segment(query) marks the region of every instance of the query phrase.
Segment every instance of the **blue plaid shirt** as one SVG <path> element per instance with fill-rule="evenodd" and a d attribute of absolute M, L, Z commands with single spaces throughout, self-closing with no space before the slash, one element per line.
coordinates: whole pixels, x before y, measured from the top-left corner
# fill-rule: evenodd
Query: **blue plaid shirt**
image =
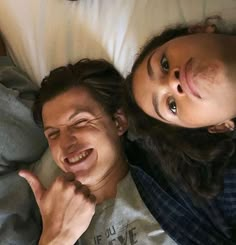
<path fill-rule="evenodd" d="M 196 204 L 192 200 L 186 193 L 165 178 L 163 174 L 157 169 L 151 170 L 152 176 L 149 175 L 139 167 L 131 165 L 130 168 L 132 176 L 136 184 L 142 198 L 152 214 L 160 224 L 165 231 L 179 244 L 184 245 L 192 245 L 196 244 L 201 245 L 225 245 L 236 244 L 236 168 L 227 170 L 225 174 L 224 185 L 224 191 L 217 196 L 216 198 Z"/>

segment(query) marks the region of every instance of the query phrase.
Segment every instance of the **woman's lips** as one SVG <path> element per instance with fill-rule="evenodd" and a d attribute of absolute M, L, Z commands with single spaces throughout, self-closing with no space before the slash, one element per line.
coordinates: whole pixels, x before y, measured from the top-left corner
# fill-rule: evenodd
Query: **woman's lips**
<path fill-rule="evenodd" d="M 183 87 L 185 88 L 184 89 L 188 90 L 186 91 L 188 92 L 195 97 L 200 98 L 202 98 L 201 97 L 197 90 L 196 85 L 193 80 L 193 60 L 194 59 L 190 58 L 185 65 L 183 71 L 184 74 L 182 75 L 184 76 L 181 80 L 181 82 L 184 81 L 184 85 L 187 85 Z"/>

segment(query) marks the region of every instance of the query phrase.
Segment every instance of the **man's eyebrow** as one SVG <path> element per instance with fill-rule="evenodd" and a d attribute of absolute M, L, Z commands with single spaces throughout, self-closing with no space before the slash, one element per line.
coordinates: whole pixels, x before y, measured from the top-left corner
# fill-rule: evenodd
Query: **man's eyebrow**
<path fill-rule="evenodd" d="M 44 132 L 50 129 L 52 129 L 57 130 L 57 129 L 50 126 L 46 126 L 48 127 L 44 127 L 43 130 Z"/>
<path fill-rule="evenodd" d="M 152 103 L 154 107 L 154 109 L 156 113 L 162 120 L 166 122 L 167 121 L 161 114 L 159 108 L 158 99 L 156 95 L 153 95 L 152 99 Z"/>
<path fill-rule="evenodd" d="M 77 110 L 71 115 L 69 115 L 71 116 L 67 119 L 70 120 L 80 113 L 81 113 L 81 110 Z M 58 130 L 52 126 L 47 126 L 45 127 L 44 128 L 44 132 L 50 129 L 53 129 Z"/>
<path fill-rule="evenodd" d="M 73 114 L 69 116 L 68 120 L 70 120 L 77 116 L 77 115 L 81 113 L 88 112 L 87 110 L 76 109 L 74 113 Z M 55 128 L 52 126 L 46 126 L 45 128 L 44 126 L 44 130 L 43 128 L 44 132 L 49 129 L 53 129 L 57 130 L 57 128 Z"/>
<path fill-rule="evenodd" d="M 77 110 L 71 115 L 70 116 L 68 119 L 70 120 L 76 116 L 80 113 L 81 113 L 81 110 Z"/>
<path fill-rule="evenodd" d="M 68 119 L 69 120 L 73 119 L 74 117 L 81 113 L 92 113 L 88 110 L 84 109 L 78 109 L 80 108 L 76 109 L 74 113 L 71 115 L 70 116 Z"/>

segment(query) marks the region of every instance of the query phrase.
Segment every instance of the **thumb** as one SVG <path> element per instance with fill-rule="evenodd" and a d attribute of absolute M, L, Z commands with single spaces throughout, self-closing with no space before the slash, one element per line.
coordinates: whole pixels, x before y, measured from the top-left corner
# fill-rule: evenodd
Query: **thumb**
<path fill-rule="evenodd" d="M 33 192 L 37 203 L 40 208 L 40 202 L 46 190 L 44 186 L 41 183 L 37 176 L 31 172 L 27 170 L 20 170 L 18 174 L 26 180 L 30 186 Z"/>

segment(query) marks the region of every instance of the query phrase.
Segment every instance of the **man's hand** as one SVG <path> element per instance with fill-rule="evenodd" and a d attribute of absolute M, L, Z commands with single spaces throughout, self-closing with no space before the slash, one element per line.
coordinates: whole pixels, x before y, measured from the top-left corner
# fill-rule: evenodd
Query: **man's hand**
<path fill-rule="evenodd" d="M 35 175 L 29 171 L 25 170 L 20 170 L 19 175 L 27 180 L 35 196 L 36 201 L 39 207 L 42 218 L 43 226 L 43 230 L 40 238 L 39 245 L 70 244 L 74 244 L 85 231 L 88 227 L 95 212 L 95 206 L 96 200 L 95 196 L 91 194 L 88 188 L 75 180 L 75 176 L 71 173 L 66 173 L 55 180 L 49 189 L 45 189 Z"/>

